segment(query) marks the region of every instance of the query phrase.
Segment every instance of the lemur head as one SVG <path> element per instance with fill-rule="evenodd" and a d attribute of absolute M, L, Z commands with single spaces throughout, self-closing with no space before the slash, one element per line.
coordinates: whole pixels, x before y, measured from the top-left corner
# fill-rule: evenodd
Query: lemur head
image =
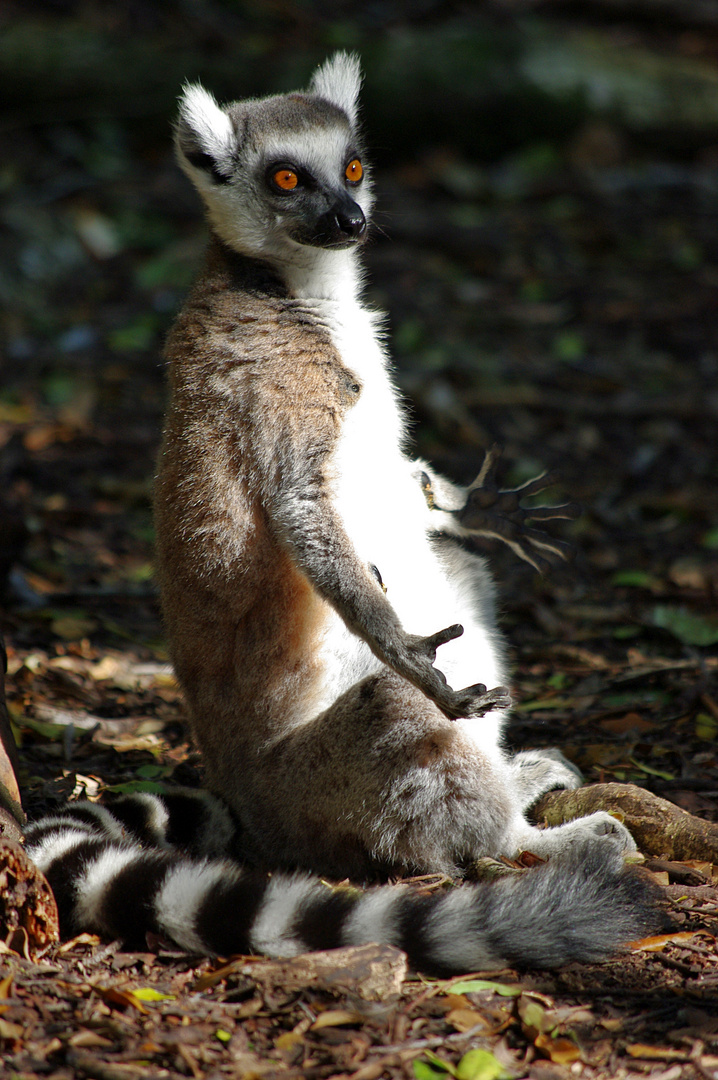
<path fill-rule="evenodd" d="M 340 250 L 355 247 L 366 236 L 366 219 L 372 199 L 357 126 L 357 101 L 361 80 L 358 58 L 339 52 L 316 71 L 306 92 L 241 101 L 220 108 L 213 96 L 198 83 L 184 87 L 175 137 L 180 164 L 198 189 L 207 206 L 210 222 L 220 238 L 241 254 L 284 259 L 304 248 Z"/>

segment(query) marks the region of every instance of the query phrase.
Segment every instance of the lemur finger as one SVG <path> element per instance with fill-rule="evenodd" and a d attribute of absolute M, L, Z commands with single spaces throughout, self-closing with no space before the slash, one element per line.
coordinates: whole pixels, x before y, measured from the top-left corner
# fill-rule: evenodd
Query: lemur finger
<path fill-rule="evenodd" d="M 574 503 L 566 503 L 562 504 L 541 506 L 526 508 L 524 511 L 525 517 L 539 521 L 545 521 L 559 519 L 569 520 L 577 518 L 581 513 L 581 507 Z"/>
<path fill-rule="evenodd" d="M 564 541 L 558 540 L 541 530 L 527 529 L 525 538 L 527 543 L 531 544 L 533 548 L 538 549 L 538 551 L 547 553 L 546 558 L 548 559 L 550 555 L 568 562 L 573 556 L 574 552 L 572 545 Z"/>
<path fill-rule="evenodd" d="M 501 491 L 501 495 L 507 491 L 520 495 L 521 498 L 531 495 L 537 494 L 556 484 L 559 479 L 556 473 L 545 471 L 512 489 L 505 489 Z"/>
<path fill-rule="evenodd" d="M 476 684 L 460 691 L 451 693 L 446 701 L 435 701 L 449 719 L 471 718 L 479 717 L 492 710 L 508 708 L 512 703 L 509 688 L 502 686 L 487 690 L 485 684 Z"/>
<path fill-rule="evenodd" d="M 487 691 L 483 684 L 478 684 L 459 692 L 462 697 L 466 695 L 469 699 L 469 706 L 470 710 L 467 715 L 473 717 L 479 717 L 492 710 L 509 708 L 512 703 L 509 689 L 503 685 Z"/>
<path fill-rule="evenodd" d="M 464 629 L 461 624 L 453 624 L 453 625 L 423 639 L 424 645 L 429 649 L 434 649 L 434 654 L 440 646 L 463 635 Z"/>

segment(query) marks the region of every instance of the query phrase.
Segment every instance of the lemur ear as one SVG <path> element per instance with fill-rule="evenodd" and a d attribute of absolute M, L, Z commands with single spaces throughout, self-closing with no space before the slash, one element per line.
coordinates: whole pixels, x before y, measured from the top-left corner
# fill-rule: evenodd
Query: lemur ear
<path fill-rule="evenodd" d="M 176 126 L 175 141 L 181 164 L 185 167 L 189 165 L 210 175 L 214 181 L 221 183 L 227 182 L 228 178 L 221 170 L 221 163 L 226 160 L 231 150 L 234 138 L 234 131 L 228 115 L 217 103 L 213 95 L 198 83 L 185 85 L 179 104 L 179 116 Z"/>
<path fill-rule="evenodd" d="M 344 110 L 352 123 L 357 122 L 358 98 L 362 80 L 359 55 L 337 52 L 314 72 L 310 85 L 310 91 Z"/>

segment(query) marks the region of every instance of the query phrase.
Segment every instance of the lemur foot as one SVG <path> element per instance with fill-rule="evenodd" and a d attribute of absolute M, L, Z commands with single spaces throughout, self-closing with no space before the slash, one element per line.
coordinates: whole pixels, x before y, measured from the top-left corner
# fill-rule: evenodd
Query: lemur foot
<path fill-rule="evenodd" d="M 566 829 L 572 829 L 575 833 L 575 838 L 579 840 L 591 838 L 599 838 L 604 842 L 614 843 L 623 853 L 630 854 L 634 853 L 638 850 L 637 845 L 630 832 L 626 826 L 607 812 L 600 811 L 569 823 L 561 828 Z"/>
<path fill-rule="evenodd" d="M 545 829 L 536 829 L 522 838 L 527 848 L 535 854 L 545 858 L 571 856 L 572 851 L 579 850 L 587 852 L 595 845 L 612 847 L 618 854 L 634 854 L 637 850 L 637 845 L 626 826 L 607 812 L 600 811 L 590 815 L 572 820 L 560 825 Z"/>
<path fill-rule="evenodd" d="M 541 492 L 555 483 L 555 476 L 546 472 L 513 489 L 500 489 L 496 479 L 496 467 L 501 452 L 495 445 L 487 451 L 479 474 L 467 490 L 466 504 L 459 509 L 450 511 L 466 531 L 501 540 L 511 548 L 515 554 L 541 572 L 549 567 L 552 559 L 567 559 L 571 553 L 570 545 L 553 537 L 543 530 L 528 526 L 528 521 L 545 522 L 557 519 L 573 519 L 579 514 L 579 508 L 570 503 L 555 505 L 525 507 L 521 505 L 523 499 Z"/>

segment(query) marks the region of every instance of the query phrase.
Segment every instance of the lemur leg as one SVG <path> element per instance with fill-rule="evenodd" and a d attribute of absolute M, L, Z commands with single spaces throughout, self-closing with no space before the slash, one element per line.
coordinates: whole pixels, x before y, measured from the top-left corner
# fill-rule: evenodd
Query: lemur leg
<path fill-rule="evenodd" d="M 580 770 L 556 748 L 522 751 L 511 758 L 510 765 L 522 811 L 526 811 L 538 801 L 547 792 L 556 789 L 575 789 L 583 783 L 583 776 Z"/>
<path fill-rule="evenodd" d="M 376 873 L 452 871 L 476 850 L 495 851 L 501 849 L 502 834 L 514 815 L 510 795 L 466 734 L 415 687 L 385 666 L 351 687 L 326 710 L 269 746 L 257 769 L 263 776 L 262 804 L 249 809 L 246 832 L 257 837 L 258 847 L 278 853 L 282 864 L 302 866 L 336 877 L 366 878 Z"/>
<path fill-rule="evenodd" d="M 528 824 L 522 813 L 524 795 L 518 795 L 516 777 L 520 767 L 482 753 L 457 723 L 453 723 L 407 681 L 385 668 L 352 687 L 326 711 L 272 746 L 260 767 L 266 772 L 262 804 L 250 809 L 246 825 L 260 846 L 279 852 L 282 865 L 314 868 L 331 877 L 365 878 L 375 873 L 450 872 L 481 856 L 517 855 L 520 850 L 531 850 L 542 856 L 558 852 L 580 838 L 630 848 L 633 843 L 628 832 L 608 815 L 600 814 L 550 830 L 540 830 Z M 565 768 L 557 764 L 555 776 L 566 780 Z M 295 808 L 287 818 L 287 805 Z"/>

